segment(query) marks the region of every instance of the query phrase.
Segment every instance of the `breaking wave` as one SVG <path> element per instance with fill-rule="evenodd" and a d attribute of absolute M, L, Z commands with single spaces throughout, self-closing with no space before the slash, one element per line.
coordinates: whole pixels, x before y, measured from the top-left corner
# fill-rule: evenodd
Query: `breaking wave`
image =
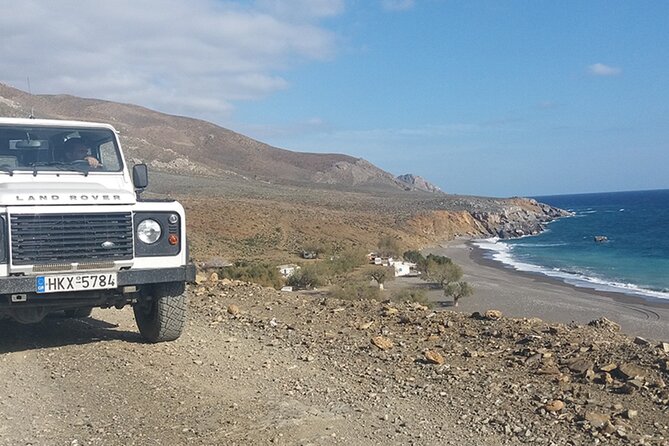
<path fill-rule="evenodd" d="M 589 275 L 577 270 L 567 270 L 559 268 L 549 268 L 521 261 L 514 257 L 513 252 L 514 245 L 506 243 L 497 238 L 474 240 L 474 245 L 483 250 L 485 257 L 501 263 L 518 271 L 540 274 L 556 279 L 573 286 L 607 292 L 612 292 L 646 298 L 669 300 L 669 289 L 657 289 L 645 288 L 636 284 L 610 281 Z M 546 244 L 546 246 L 561 246 L 561 244 Z"/>

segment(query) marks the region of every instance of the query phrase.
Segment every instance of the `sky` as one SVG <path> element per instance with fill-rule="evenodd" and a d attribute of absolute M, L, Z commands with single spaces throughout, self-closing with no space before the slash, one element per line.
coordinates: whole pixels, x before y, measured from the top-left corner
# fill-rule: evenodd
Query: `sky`
<path fill-rule="evenodd" d="M 669 2 L 600 0 L 279 0 L 232 1 L 216 0 L 117 0 L 106 2 L 86 2 L 63 0 L 0 0 L 0 82 L 37 94 L 67 94 L 136 104 L 171 114 L 201 118 L 277 147 L 304 152 L 341 153 L 363 158 L 392 173 L 420 175 L 450 193 L 490 196 L 534 196 L 588 192 L 669 188 Z"/>

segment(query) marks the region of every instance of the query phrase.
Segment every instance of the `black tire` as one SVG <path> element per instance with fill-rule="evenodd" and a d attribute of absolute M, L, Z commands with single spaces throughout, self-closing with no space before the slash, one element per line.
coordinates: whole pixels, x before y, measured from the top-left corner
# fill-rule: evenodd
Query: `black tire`
<path fill-rule="evenodd" d="M 134 306 L 134 313 L 136 322 L 141 335 L 148 341 L 154 343 L 175 340 L 179 338 L 185 325 L 187 313 L 187 302 L 184 294 L 185 283 L 170 283 L 158 284 L 153 287 L 151 295 Z"/>
<path fill-rule="evenodd" d="M 91 316 L 93 308 L 91 307 L 80 307 L 82 308 L 77 308 L 64 310 L 65 316 L 65 317 L 70 318 L 86 318 Z"/>

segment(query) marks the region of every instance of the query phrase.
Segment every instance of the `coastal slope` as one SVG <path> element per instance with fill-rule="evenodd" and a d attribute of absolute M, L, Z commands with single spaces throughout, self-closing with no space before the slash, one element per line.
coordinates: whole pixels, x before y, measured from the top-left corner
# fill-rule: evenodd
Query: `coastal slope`
<path fill-rule="evenodd" d="M 286 293 L 239 282 L 210 279 L 190 289 L 191 315 L 185 334 L 175 342 L 156 345 L 141 343 L 130 310 L 95 310 L 91 318 L 76 320 L 52 316 L 36 327 L 7 322 L 0 325 L 1 379 L 0 415 L 5 421 L 0 432 L 0 444 L 46 444 L 141 445 L 149 444 L 232 445 L 284 444 L 289 445 L 521 445 L 525 444 L 560 445 L 666 445 L 669 395 L 664 385 L 669 379 L 667 346 L 638 342 L 618 332 L 615 324 L 599 319 L 588 326 L 562 325 L 534 319 L 508 319 L 496 312 L 472 315 L 446 311 L 437 312 L 417 304 L 368 301 L 347 301 Z"/>

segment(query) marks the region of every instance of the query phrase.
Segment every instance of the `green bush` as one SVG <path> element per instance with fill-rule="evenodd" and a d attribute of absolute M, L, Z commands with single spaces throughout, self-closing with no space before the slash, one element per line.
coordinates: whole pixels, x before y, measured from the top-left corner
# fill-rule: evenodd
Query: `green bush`
<path fill-rule="evenodd" d="M 360 266 L 367 264 L 367 256 L 364 251 L 357 249 L 350 248 L 345 250 L 338 254 L 334 255 L 328 260 L 324 262 L 324 267 L 330 277 L 344 275 L 351 272 Z"/>
<path fill-rule="evenodd" d="M 416 302 L 431 308 L 434 304 L 428 298 L 426 290 L 417 288 L 413 288 L 411 289 L 405 289 L 394 292 L 391 299 L 396 302 Z"/>
<path fill-rule="evenodd" d="M 241 261 L 237 261 L 233 266 L 231 266 L 219 269 L 219 277 L 234 280 L 238 280 L 256 283 L 262 286 L 271 287 L 278 289 L 283 286 L 283 280 L 276 266 L 268 263 Z"/>
<path fill-rule="evenodd" d="M 318 264 L 304 266 L 294 272 L 287 280 L 287 284 L 294 287 L 304 289 L 311 289 L 317 286 L 320 286 L 324 284 L 323 274 Z"/>
<path fill-rule="evenodd" d="M 350 281 L 330 286 L 329 296 L 335 298 L 345 300 L 376 299 L 380 301 L 381 293 L 378 287 L 370 285 L 369 281 Z"/>
<path fill-rule="evenodd" d="M 414 250 L 408 250 L 410 251 L 405 251 L 403 255 L 403 259 L 408 262 L 419 264 L 425 261 L 425 257 L 418 251 Z"/>

